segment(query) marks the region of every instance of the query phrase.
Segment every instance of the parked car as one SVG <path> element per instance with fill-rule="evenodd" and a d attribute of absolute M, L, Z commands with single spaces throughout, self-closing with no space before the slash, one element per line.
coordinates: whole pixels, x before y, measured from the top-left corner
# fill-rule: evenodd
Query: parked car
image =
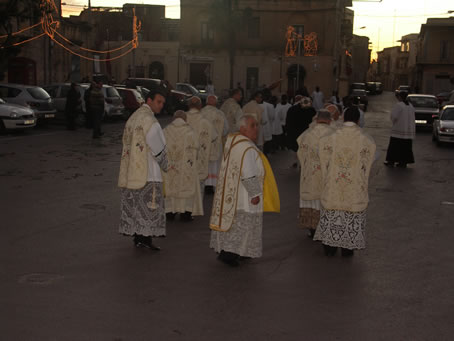
<path fill-rule="evenodd" d="M 437 99 L 438 100 L 441 107 L 443 106 L 443 103 L 448 102 L 450 98 L 451 94 L 451 91 L 445 91 L 447 92 L 443 92 L 439 93 L 436 95 Z"/>
<path fill-rule="evenodd" d="M 0 97 L 8 103 L 12 103 L 24 106 L 32 109 L 37 119 L 41 121 L 54 118 L 57 113 L 52 100 L 48 93 L 43 88 L 36 86 L 7 83 L 0 83 Z"/>
<path fill-rule="evenodd" d="M 352 83 L 350 86 L 350 94 L 352 94 L 353 90 L 358 89 L 367 91 L 366 89 L 366 85 L 365 83 L 355 82 L 357 83 Z"/>
<path fill-rule="evenodd" d="M 407 96 L 408 101 L 412 104 L 415 109 L 415 122 L 416 126 L 424 127 L 431 127 L 433 122 L 433 115 L 439 115 L 439 106 L 437 98 L 433 95 L 412 94 Z"/>
<path fill-rule="evenodd" d="M 442 102 L 441 107 L 444 107 L 446 105 L 450 105 L 454 104 L 454 90 L 450 92 L 448 97 L 446 101 Z"/>
<path fill-rule="evenodd" d="M 19 105 L 11 103 L 7 103 L 2 99 L 0 97 L 0 131 L 3 131 L 7 129 L 17 129 L 21 130 L 34 127 L 37 121 L 33 110 L 24 106 Z"/>
<path fill-rule="evenodd" d="M 376 86 L 377 95 L 378 94 L 382 94 L 383 90 L 383 86 L 381 82 L 375 82 Z"/>
<path fill-rule="evenodd" d="M 42 87 L 48 92 L 52 99 L 55 107 L 57 111 L 57 118 L 61 119 L 65 119 L 64 115 L 66 104 L 66 100 L 68 93 L 70 89 L 71 83 L 55 83 L 48 85 Z M 85 102 L 83 101 L 85 89 L 84 87 L 78 85 L 77 88 L 81 96 L 81 105 L 80 107 L 82 115 L 86 112 L 85 106 Z"/>
<path fill-rule="evenodd" d="M 359 104 L 364 106 L 363 107 L 364 111 L 367 111 L 368 103 L 367 91 L 363 89 L 353 89 L 351 95 L 352 98 L 356 98 L 359 100 Z"/>
<path fill-rule="evenodd" d="M 203 92 L 192 85 L 188 83 L 176 83 L 176 89 L 179 91 L 183 92 L 189 96 L 191 96 L 189 97 L 195 96 L 199 97 L 202 101 L 202 105 L 206 103 L 206 99 L 208 95 L 205 90 Z"/>
<path fill-rule="evenodd" d="M 408 94 L 410 94 L 411 89 L 409 85 L 400 85 L 395 91 L 395 93 L 396 95 L 401 92 L 406 92 L 408 96 Z"/>
<path fill-rule="evenodd" d="M 434 116 L 432 140 L 436 142 L 438 146 L 443 142 L 447 142 L 454 143 L 454 105 L 446 105 L 442 110 L 439 116 Z"/>
<path fill-rule="evenodd" d="M 183 92 L 174 89 L 168 81 L 164 80 L 148 78 L 129 78 L 122 82 L 127 88 L 131 88 L 135 89 L 139 86 L 147 88 L 149 90 L 159 89 L 165 96 L 166 100 L 165 105 L 163 110 L 165 113 L 172 114 L 177 110 L 187 110 L 186 101 L 188 96 Z"/>
<path fill-rule="evenodd" d="M 375 82 L 367 82 L 366 85 L 366 89 L 369 93 L 370 95 L 374 95 L 378 93 L 377 88 L 377 83 Z"/>
<path fill-rule="evenodd" d="M 144 103 L 144 100 L 141 94 L 138 90 L 132 89 L 127 88 L 117 87 L 117 91 L 118 91 L 123 100 L 123 104 L 125 108 L 125 113 L 126 113 L 128 117 Z"/>

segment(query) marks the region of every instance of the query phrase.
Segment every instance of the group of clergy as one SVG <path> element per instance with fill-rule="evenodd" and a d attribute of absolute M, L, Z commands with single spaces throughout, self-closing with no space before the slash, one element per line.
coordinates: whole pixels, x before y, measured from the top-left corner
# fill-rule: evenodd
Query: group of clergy
<path fill-rule="evenodd" d="M 263 151 L 283 139 L 285 127 L 298 127 L 300 133 L 287 129 L 295 143 L 294 147 L 301 165 L 300 220 L 303 227 L 309 228 L 314 239 L 322 241 L 327 255 L 333 255 L 340 246 L 344 255 L 351 255 L 353 249 L 364 248 L 365 211 L 368 199 L 367 193 L 368 179 L 375 151 L 375 142 L 359 128 L 361 114 L 357 108 L 350 108 L 342 114 L 336 105 L 329 104 L 317 112 L 312 108 L 310 98 L 296 98 L 292 107 L 284 96 L 279 106 L 271 104 L 262 92 L 255 93 L 247 104 L 241 107 L 242 92 L 237 88 L 218 110 L 215 95 L 208 96 L 205 108 L 198 97 L 192 97 L 188 102 L 189 111 L 176 111 L 171 123 L 163 130 L 154 116 L 161 111 L 165 98 L 158 90 L 147 95 L 146 103 L 129 118 L 124 129 L 119 184 L 121 191 L 121 206 L 120 233 L 134 237 L 135 246 L 159 250 L 152 242 L 152 237 L 165 235 L 166 220 L 173 220 L 178 213 L 183 221 L 191 221 L 195 215 L 204 215 L 203 200 L 206 185 L 213 189 L 214 194 L 210 222 L 211 234 L 210 245 L 218 254 L 218 259 L 231 266 L 238 266 L 244 259 L 260 257 L 262 253 L 262 232 L 263 212 L 280 212 L 279 194 L 272 170 Z"/>

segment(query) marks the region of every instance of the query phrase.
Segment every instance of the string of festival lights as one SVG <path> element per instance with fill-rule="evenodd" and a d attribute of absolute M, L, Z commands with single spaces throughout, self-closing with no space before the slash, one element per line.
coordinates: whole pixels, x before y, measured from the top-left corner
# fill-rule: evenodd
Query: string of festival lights
<path fill-rule="evenodd" d="M 137 18 L 135 14 L 135 9 L 133 9 L 133 21 L 132 25 L 133 35 L 133 39 L 119 47 L 107 50 L 96 50 L 85 48 L 76 44 L 58 32 L 57 30 L 60 26 L 60 22 L 53 19 L 53 12 L 58 13 L 54 0 L 41 0 L 40 6 L 41 10 L 41 19 L 39 22 L 7 35 L 0 36 L 0 39 L 4 39 L 10 36 L 14 36 L 32 29 L 41 25 L 43 32 L 35 36 L 7 46 L 0 46 L 1 49 L 17 46 L 27 43 L 40 38 L 46 35 L 55 43 L 70 53 L 86 60 L 105 62 L 116 60 L 126 55 L 139 46 L 138 33 L 141 29 L 141 22 Z M 82 51 L 97 54 L 107 54 L 120 51 L 131 45 L 131 48 L 122 53 L 113 57 L 99 59 L 86 56 L 80 53 L 75 51 L 60 41 L 56 39 L 56 35 L 65 42 Z"/>

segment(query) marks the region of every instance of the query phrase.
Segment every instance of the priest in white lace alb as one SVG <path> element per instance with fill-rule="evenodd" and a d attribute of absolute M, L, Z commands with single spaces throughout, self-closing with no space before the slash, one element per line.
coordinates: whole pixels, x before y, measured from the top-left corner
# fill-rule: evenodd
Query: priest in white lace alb
<path fill-rule="evenodd" d="M 360 118 L 358 107 L 350 107 L 344 114 L 344 121 L 343 126 L 320 140 L 319 153 L 323 187 L 320 199 L 321 203 L 320 220 L 314 236 L 314 240 L 320 240 L 324 244 L 325 254 L 332 257 L 336 252 L 338 247 L 342 248 L 342 256 L 352 256 L 355 249 L 363 249 L 366 245 L 366 210 L 369 201 L 368 192 L 368 184 L 371 167 L 375 157 L 376 145 L 373 139 L 362 130 L 358 125 Z"/>
<path fill-rule="evenodd" d="M 190 98 L 188 103 L 189 109 L 186 113 L 187 117 L 187 122 L 195 132 L 198 139 L 199 148 L 197 162 L 202 199 L 204 195 L 205 182 L 208 177 L 208 168 L 211 152 L 211 150 L 215 144 L 218 137 L 215 129 L 211 123 L 205 118 L 203 116 L 200 111 L 202 107 L 201 99 L 195 96 Z"/>
<path fill-rule="evenodd" d="M 173 220 L 178 212 L 182 221 L 192 221 L 192 216 L 203 215 L 203 206 L 198 173 L 197 160 L 197 155 L 199 147 L 198 143 L 198 139 L 195 132 L 186 121 L 186 114 L 179 110 L 174 115 L 174 120 L 164 129 L 164 133 L 167 143 L 169 169 L 164 175 L 165 204 L 167 219 Z"/>
<path fill-rule="evenodd" d="M 262 256 L 262 230 L 263 208 L 263 188 L 265 171 L 259 151 L 254 143 L 257 138 L 258 130 L 258 124 L 254 115 L 244 115 L 239 121 L 239 133 L 229 135 L 225 146 L 223 158 L 219 175 L 219 184 L 215 193 L 210 221 L 211 235 L 210 247 L 219 253 L 219 260 L 233 266 L 237 266 L 241 257 L 249 257 L 253 258 Z"/>
<path fill-rule="evenodd" d="M 323 109 L 318 111 L 316 120 L 312 126 L 301 134 L 297 139 L 298 149 L 297 156 L 301 166 L 300 181 L 300 212 L 299 216 L 300 220 L 300 225 L 302 228 L 309 229 L 310 236 L 313 237 L 320 218 L 320 197 L 323 185 L 322 178 L 319 155 L 319 146 L 321 138 L 335 131 L 330 125 L 331 121 L 331 115 L 329 111 Z"/>
<path fill-rule="evenodd" d="M 166 236 L 166 223 L 161 170 L 166 172 L 168 167 L 167 158 L 166 141 L 160 125 L 154 115 L 160 113 L 165 101 L 164 95 L 154 91 L 148 95 L 145 103 L 131 115 L 126 123 L 122 140 L 123 144 L 118 185 L 121 189 L 121 211 L 119 231 L 121 234 L 134 236 L 134 245 L 159 250 L 152 242 L 152 236 Z"/>

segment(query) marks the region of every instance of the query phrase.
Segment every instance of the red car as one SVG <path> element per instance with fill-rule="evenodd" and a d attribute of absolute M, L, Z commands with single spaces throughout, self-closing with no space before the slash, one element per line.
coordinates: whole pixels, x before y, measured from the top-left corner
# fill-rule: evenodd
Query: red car
<path fill-rule="evenodd" d="M 140 92 L 134 89 L 124 88 L 119 87 L 117 89 L 119 93 L 123 100 L 124 107 L 128 117 L 144 103 L 144 100 L 141 95 Z"/>

